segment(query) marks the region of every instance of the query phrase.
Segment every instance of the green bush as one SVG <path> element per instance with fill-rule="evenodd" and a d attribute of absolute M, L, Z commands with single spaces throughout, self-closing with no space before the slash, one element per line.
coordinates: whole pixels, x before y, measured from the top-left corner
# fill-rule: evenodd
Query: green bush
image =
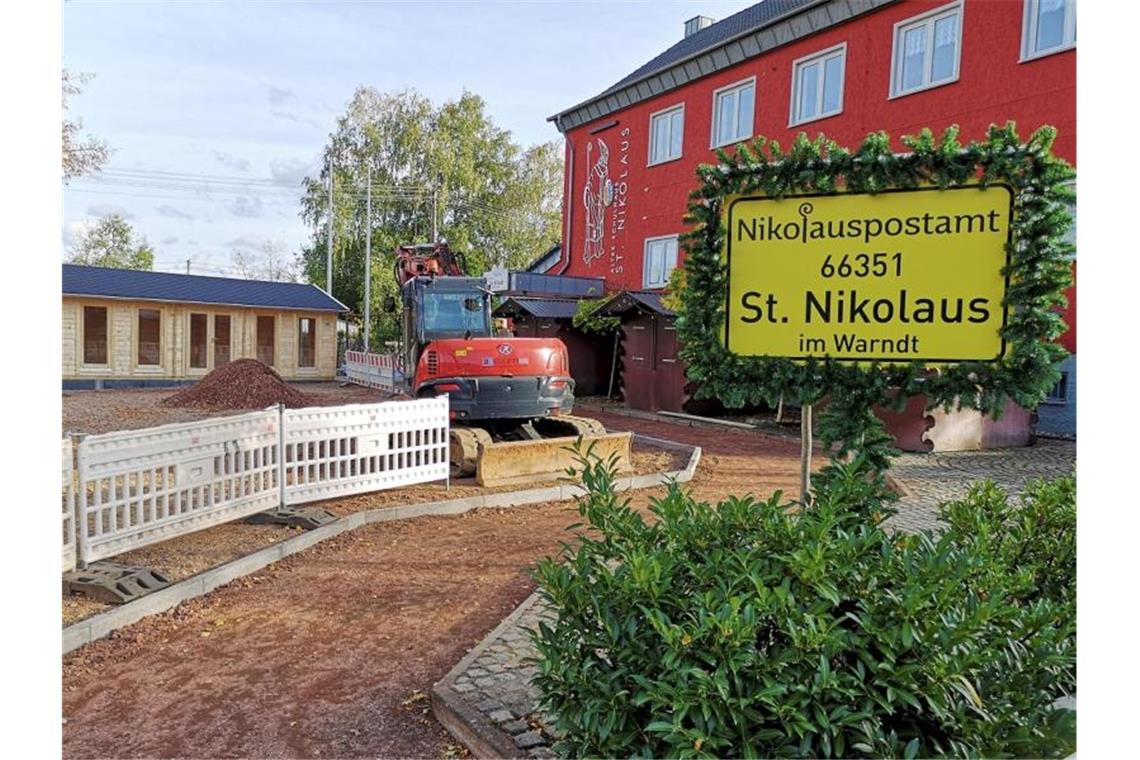
<path fill-rule="evenodd" d="M 730 498 L 713 507 L 674 486 L 650 507 L 657 520 L 649 524 L 613 492 L 614 473 L 607 465 L 583 460 L 583 480 L 589 491 L 578 504 L 591 529 L 537 569 L 540 589 L 558 617 L 532 634 L 539 653 L 538 687 L 562 737 L 556 749 L 570 756 L 628 757 L 1059 756 L 1075 750 L 1074 715 L 1051 704 L 1075 688 L 1075 479 L 1031 484 L 1019 507 L 989 483 L 975 486 L 965 499 L 942 508 L 948 528 L 940 535 L 890 534 L 878 526 L 880 492 L 868 487 L 862 462 L 835 466 L 808 509 L 772 499 Z"/>

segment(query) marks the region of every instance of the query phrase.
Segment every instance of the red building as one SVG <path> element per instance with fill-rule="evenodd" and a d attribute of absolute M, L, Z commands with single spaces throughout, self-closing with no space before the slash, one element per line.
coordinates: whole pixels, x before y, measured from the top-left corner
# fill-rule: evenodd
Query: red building
<path fill-rule="evenodd" d="M 846 145 L 857 145 L 869 132 L 885 130 L 895 138 L 928 127 L 938 132 L 951 124 L 960 125 L 962 141 L 983 138 L 988 125 L 1014 120 L 1023 136 L 1045 123 L 1058 129 L 1055 153 L 1076 165 L 1075 0 L 956 0 L 948 3 L 919 0 L 766 0 L 721 21 L 698 17 L 685 23 L 683 39 L 611 87 L 550 118 L 566 138 L 566 183 L 561 257 L 550 273 L 603 277 L 608 291 L 660 291 L 682 256 L 677 241 L 698 164 L 715 162 L 714 149 L 761 135 L 787 145 L 797 133 L 820 134 Z M 665 408 L 678 407 L 683 399 L 656 403 Z M 1065 343 L 1075 353 L 1075 338 L 1070 334 Z"/>

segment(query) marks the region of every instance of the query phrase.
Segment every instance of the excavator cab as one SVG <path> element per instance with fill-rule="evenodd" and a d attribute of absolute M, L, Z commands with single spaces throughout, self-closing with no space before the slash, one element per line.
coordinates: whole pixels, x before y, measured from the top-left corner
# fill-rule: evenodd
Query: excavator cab
<path fill-rule="evenodd" d="M 505 482 L 526 472 L 563 473 L 573 461 L 566 448 L 573 437 L 584 436 L 587 443 L 598 446 L 598 454 L 617 453 L 626 467 L 629 461 L 629 436 L 606 436 L 604 426 L 592 419 L 573 416 L 574 388 L 566 346 L 556 338 L 526 338 L 498 335 L 491 314 L 491 294 L 485 279 L 464 276 L 459 258 L 444 243 L 398 247 L 395 272 L 403 303 L 402 358 L 409 393 L 417 398 L 447 395 L 452 426 L 449 431 L 452 474 L 457 477 L 475 474 L 482 485 Z"/>

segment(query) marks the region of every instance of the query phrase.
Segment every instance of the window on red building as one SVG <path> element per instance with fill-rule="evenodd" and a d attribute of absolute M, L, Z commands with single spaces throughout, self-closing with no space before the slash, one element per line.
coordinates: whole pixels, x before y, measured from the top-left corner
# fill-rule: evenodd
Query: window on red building
<path fill-rule="evenodd" d="M 752 136 L 755 98 L 755 77 L 729 86 L 714 92 L 712 148 L 720 147 L 742 141 Z"/>
<path fill-rule="evenodd" d="M 958 77 L 961 43 L 961 2 L 956 2 L 925 14 L 903 21 L 896 25 L 892 56 L 892 80 L 891 93 L 893 97 L 956 81 Z"/>
<path fill-rule="evenodd" d="M 798 60 L 793 65 L 793 89 L 790 124 L 795 125 L 838 114 L 842 111 L 846 43 Z"/>
<path fill-rule="evenodd" d="M 670 275 L 677 265 L 678 241 L 677 235 L 645 239 L 643 285 L 644 289 L 658 289 L 666 286 Z"/>
<path fill-rule="evenodd" d="M 1074 46 L 1076 41 L 1076 23 L 1075 0 L 1025 0 L 1025 8 L 1022 37 L 1022 59 L 1029 59 L 1068 49 Z"/>
<path fill-rule="evenodd" d="M 684 106 L 681 104 L 654 114 L 650 118 L 650 138 L 649 165 L 660 163 L 680 158 L 682 153 Z"/>

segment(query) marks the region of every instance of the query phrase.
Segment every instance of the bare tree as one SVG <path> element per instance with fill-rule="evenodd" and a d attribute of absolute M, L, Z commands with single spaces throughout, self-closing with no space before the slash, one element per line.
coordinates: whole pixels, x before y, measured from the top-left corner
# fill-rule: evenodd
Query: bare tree
<path fill-rule="evenodd" d="M 233 267 L 242 278 L 271 281 L 298 282 L 298 270 L 296 260 L 288 254 L 285 246 L 277 241 L 266 240 L 258 249 L 234 248 L 231 253 L 231 263 Z"/>
<path fill-rule="evenodd" d="M 110 158 L 110 149 L 105 141 L 89 136 L 82 136 L 82 119 L 66 119 L 69 96 L 79 95 L 82 91 L 81 86 L 91 79 L 91 74 L 74 74 L 63 68 L 62 75 L 62 92 L 63 108 L 65 116 L 62 123 L 62 168 L 64 182 L 98 171 Z"/>

